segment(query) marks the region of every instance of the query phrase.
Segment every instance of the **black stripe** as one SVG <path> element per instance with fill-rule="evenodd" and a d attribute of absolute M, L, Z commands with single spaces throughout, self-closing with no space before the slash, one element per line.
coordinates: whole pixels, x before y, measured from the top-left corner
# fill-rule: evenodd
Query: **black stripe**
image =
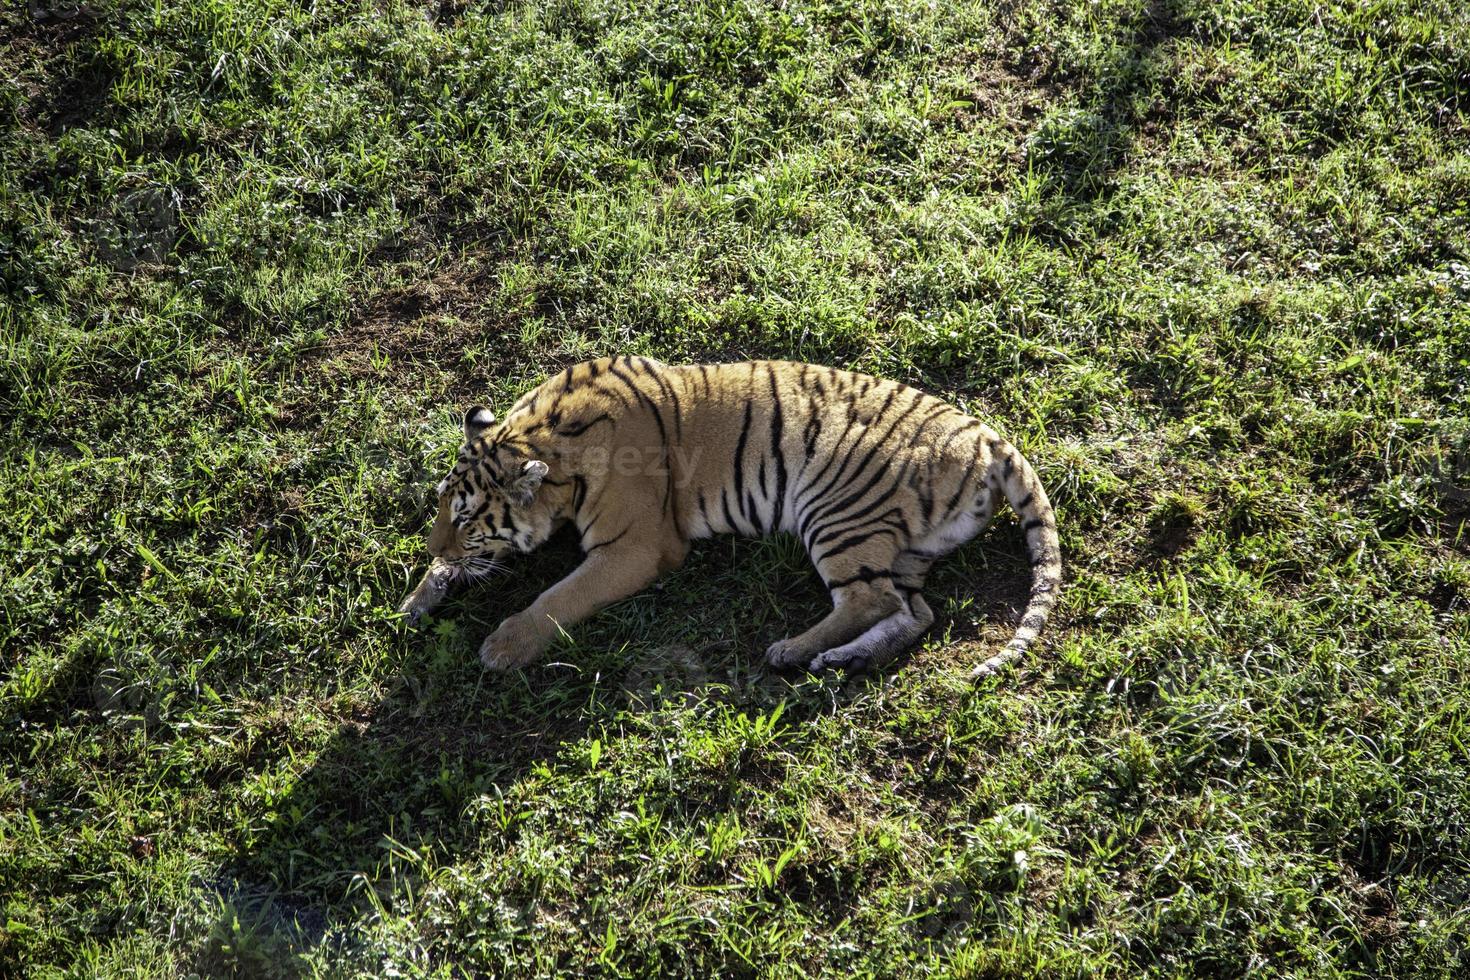
<path fill-rule="evenodd" d="M 639 357 L 639 361 L 658 386 L 660 390 L 670 402 L 674 411 L 675 431 L 676 437 L 682 436 L 682 410 L 680 401 L 671 383 L 663 377 L 663 372 L 657 369 L 655 363 L 646 358 Z"/>
<path fill-rule="evenodd" d="M 818 490 L 814 489 L 834 464 L 841 460 L 844 469 L 851 457 L 851 449 L 844 450 L 844 445 L 850 435 L 856 434 L 853 444 L 853 450 L 860 443 L 867 430 L 857 426 L 851 417 L 851 406 L 849 406 L 849 422 L 847 427 L 839 438 L 837 445 L 827 454 L 821 468 L 798 496 L 795 505 L 798 515 L 807 504 L 825 494 L 831 484 L 824 485 Z M 840 475 L 840 471 L 833 476 L 833 483 Z"/>
<path fill-rule="evenodd" d="M 797 534 L 805 541 L 818 522 L 836 514 L 867 493 L 885 474 L 891 466 L 892 460 L 884 460 L 861 490 L 838 501 L 814 499 L 811 506 L 802 514 L 797 526 Z M 883 495 L 879 495 L 878 503 L 883 503 Z"/>
<path fill-rule="evenodd" d="M 776 493 L 771 527 L 778 530 L 781 526 L 784 515 L 784 501 L 788 478 L 783 449 L 781 444 L 784 431 L 784 411 L 776 380 L 774 369 L 768 369 L 773 405 L 770 433 L 771 443 L 770 453 L 774 459 L 776 470 Z M 804 376 L 807 368 L 803 365 L 802 371 Z"/>
<path fill-rule="evenodd" d="M 938 456 L 931 456 L 926 472 L 926 478 L 920 479 L 918 467 L 913 468 L 910 477 L 910 487 L 914 489 L 919 500 L 923 524 L 926 527 L 931 521 L 930 514 L 933 504 L 932 483 L 933 461 Z M 954 411 L 952 407 L 941 403 L 921 420 L 905 441 L 910 444 L 918 444 L 924 431 L 934 420 Z"/>
<path fill-rule="evenodd" d="M 824 552 L 821 561 L 830 560 L 847 551 L 862 544 L 879 535 L 896 535 L 896 529 L 885 527 L 859 533 L 844 539 L 830 549 Z"/>
<path fill-rule="evenodd" d="M 947 519 L 952 515 L 959 501 L 969 486 L 978 462 L 973 457 L 967 465 L 966 470 L 956 490 L 942 509 L 941 514 Z"/>
<path fill-rule="evenodd" d="M 1034 493 L 1028 492 L 1025 497 L 1014 505 L 1012 508 L 1019 512 L 1025 511 L 1030 505 L 1034 499 Z"/>
<path fill-rule="evenodd" d="M 565 427 L 557 430 L 556 434 L 561 437 L 572 438 L 580 436 L 599 423 L 613 421 L 613 417 L 607 413 L 603 413 L 589 420 L 575 420 Z"/>
<path fill-rule="evenodd" d="M 870 582 L 881 579 L 891 579 L 895 577 L 889 572 L 870 568 L 866 566 L 862 566 L 857 574 L 846 579 L 826 582 L 827 589 L 834 590 L 859 582 Z"/>
<path fill-rule="evenodd" d="M 822 431 L 821 414 L 821 406 L 813 406 L 804 433 L 804 445 L 808 458 L 814 453 L 816 441 Z"/>
<path fill-rule="evenodd" d="M 644 404 L 651 410 L 659 431 L 662 445 L 667 453 L 668 439 L 666 427 L 661 413 L 656 403 L 624 374 L 614 366 L 609 368 L 609 372 L 632 391 L 638 400 Z"/>
<path fill-rule="evenodd" d="M 621 391 L 614 389 L 602 384 L 595 384 L 591 386 L 592 391 L 614 397 L 617 399 L 620 405 L 625 411 L 631 408 L 633 404 L 628 399 Z"/>
<path fill-rule="evenodd" d="M 924 529 L 931 527 L 931 516 L 934 505 L 934 498 L 931 492 L 933 475 L 931 464 L 927 469 L 924 480 L 920 481 L 916 489 L 919 506 L 920 520 L 920 527 Z"/>
<path fill-rule="evenodd" d="M 839 438 L 837 443 L 831 450 L 826 453 L 821 467 L 798 495 L 795 504 L 796 512 L 800 513 L 805 504 L 803 498 L 812 492 L 814 486 L 821 481 L 833 464 L 840 459 L 847 459 L 847 454 L 843 453 L 843 446 L 849 435 L 858 432 L 854 445 L 861 440 L 861 431 L 850 422 Z M 806 465 L 810 465 L 814 460 L 809 458 Z M 802 473 L 805 477 L 805 465 Z"/>
<path fill-rule="evenodd" d="M 1011 449 L 1000 439 L 992 439 L 989 443 L 989 447 L 994 455 L 1003 457 L 1002 480 L 1009 480 L 1013 472 L 1015 463 L 1013 452 L 1007 451 Z"/>
<path fill-rule="evenodd" d="M 825 511 L 822 516 L 831 519 L 819 529 L 813 524 L 813 547 L 824 535 L 831 536 L 842 533 L 867 519 L 879 507 L 891 502 L 897 489 L 903 481 L 905 472 L 912 465 L 905 462 L 894 481 L 858 510 L 844 513 L 845 506 Z M 877 520 L 886 520 L 890 515 L 896 512 L 907 534 L 912 534 L 907 518 L 901 506 L 895 506 L 884 512 Z"/>
<path fill-rule="evenodd" d="M 643 390 L 636 385 L 630 377 L 613 364 L 609 366 L 608 372 L 616 378 L 632 392 L 637 400 L 650 408 L 658 419 L 659 427 L 662 434 L 664 429 L 662 419 L 656 404 Z"/>
<path fill-rule="evenodd" d="M 729 506 L 728 493 L 728 488 L 721 487 L 721 504 L 724 518 L 727 526 L 731 532 L 738 533 L 743 533 L 741 526 L 736 520 Z"/>
<path fill-rule="evenodd" d="M 899 415 L 882 435 L 877 438 L 852 475 L 852 479 L 857 479 L 878 451 L 886 447 L 897 428 L 918 406 L 927 397 L 921 392 L 915 391 L 916 397 L 912 405 Z M 814 503 L 840 480 L 847 465 L 846 461 L 843 466 L 822 491 L 808 498 L 808 502 Z M 831 514 L 834 509 L 818 507 L 815 512 L 808 512 L 805 518 L 810 518 L 813 513 Z M 912 390 L 895 388 L 895 392 L 890 392 L 890 398 L 885 403 L 885 409 L 899 390 Z M 805 536 L 805 526 L 809 520 L 804 519 L 800 534 Z M 874 422 L 884 413 L 880 410 L 879 416 L 874 416 Z M 874 481 L 869 481 L 869 489 Z M 842 507 L 849 505 L 845 502 Z M 886 462 L 883 470 L 887 468 Z"/>
<path fill-rule="evenodd" d="M 589 546 L 584 542 L 582 547 L 585 554 L 589 554 L 595 550 L 612 544 L 624 537 L 631 529 L 632 525 L 630 525 L 610 539 Z"/>
<path fill-rule="evenodd" d="M 1023 532 L 1028 533 L 1033 530 L 1045 526 L 1046 522 L 1040 518 L 1030 518 L 1022 524 Z"/>
<path fill-rule="evenodd" d="M 744 471 L 744 456 L 746 444 L 752 420 L 752 411 L 753 407 L 751 401 L 746 400 L 742 425 L 735 452 L 735 496 L 742 515 L 754 529 L 754 524 L 745 510 L 745 499 L 748 494 L 745 484 Z"/>
<path fill-rule="evenodd" d="M 615 364 L 609 366 L 609 371 L 632 390 L 638 400 L 648 408 L 654 419 L 660 435 L 661 445 L 661 460 L 665 468 L 666 476 L 664 492 L 661 505 L 662 512 L 667 515 L 671 508 L 675 485 L 673 469 L 670 464 L 669 439 L 665 422 L 661 411 L 657 403 L 620 371 Z M 656 383 L 659 380 L 652 364 L 648 359 L 639 357 L 637 361 L 625 354 L 622 359 L 625 365 L 635 371 L 640 369 L 654 376 Z M 678 409 L 675 402 L 676 414 Z M 676 423 L 680 421 L 676 416 Z"/>

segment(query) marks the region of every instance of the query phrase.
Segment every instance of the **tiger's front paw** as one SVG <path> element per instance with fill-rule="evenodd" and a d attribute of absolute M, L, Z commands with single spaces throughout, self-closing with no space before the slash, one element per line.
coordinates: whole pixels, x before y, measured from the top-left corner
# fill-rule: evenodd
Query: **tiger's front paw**
<path fill-rule="evenodd" d="M 425 600 L 416 594 L 411 594 L 402 600 L 397 609 L 398 612 L 405 615 L 410 626 L 418 626 L 423 617 L 432 610 L 434 604 Z"/>
<path fill-rule="evenodd" d="M 482 644 L 479 653 L 480 660 L 485 668 L 495 671 L 505 671 L 524 666 L 538 659 L 549 644 L 550 637 L 536 628 L 530 616 L 523 612 L 507 618 Z"/>
<path fill-rule="evenodd" d="M 410 626 L 417 626 L 424 615 L 434 610 L 446 596 L 455 577 L 454 569 L 436 560 L 412 592 L 407 595 L 398 606 L 398 611 L 406 616 Z"/>

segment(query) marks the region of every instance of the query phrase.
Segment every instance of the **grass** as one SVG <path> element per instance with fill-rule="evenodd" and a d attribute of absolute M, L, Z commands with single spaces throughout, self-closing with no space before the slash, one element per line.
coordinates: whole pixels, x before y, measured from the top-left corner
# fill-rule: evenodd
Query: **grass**
<path fill-rule="evenodd" d="M 1470 546 L 1470 242 L 1470 21 L 1461 3 L 1152 0 L 964 2 L 318 3 L 120 0 L 88 7 L 42 2 L 0 10 L 0 759 L 0 973 L 34 975 L 653 975 L 1448 976 L 1470 967 Z M 618 351 L 678 360 L 778 356 L 854 367 L 926 387 L 992 420 L 1033 458 L 1059 507 L 1069 586 L 1045 641 L 1018 670 L 972 690 L 964 675 L 1011 630 L 1028 573 L 1017 527 L 1006 520 L 943 566 L 932 585 L 940 624 L 910 659 L 876 677 L 778 677 L 761 668 L 764 643 L 819 616 L 825 599 L 794 542 L 713 540 L 658 586 L 571 632 L 548 665 L 507 677 L 482 675 L 473 653 L 483 635 L 577 560 L 563 543 L 413 633 L 390 610 L 422 567 L 431 487 L 453 456 L 457 413 L 474 400 L 500 406 L 569 362 Z"/>

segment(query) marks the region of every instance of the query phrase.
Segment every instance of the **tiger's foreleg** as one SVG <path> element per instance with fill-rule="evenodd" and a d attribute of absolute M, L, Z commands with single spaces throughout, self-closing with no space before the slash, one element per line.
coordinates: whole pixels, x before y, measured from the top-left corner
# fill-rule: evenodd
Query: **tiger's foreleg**
<path fill-rule="evenodd" d="M 410 624 L 417 624 L 420 619 L 439 605 L 448 593 L 451 585 L 457 576 L 456 569 L 436 558 L 417 585 L 401 602 L 398 608 L 399 612 L 407 615 Z"/>
<path fill-rule="evenodd" d="M 480 649 L 480 661 L 490 670 L 506 670 L 529 664 L 541 656 L 559 632 L 585 619 L 606 605 L 637 593 L 664 571 L 677 564 L 669 550 L 637 544 L 614 542 L 590 553 L 578 568 L 540 595 L 528 608 L 509 617 L 484 641 Z"/>

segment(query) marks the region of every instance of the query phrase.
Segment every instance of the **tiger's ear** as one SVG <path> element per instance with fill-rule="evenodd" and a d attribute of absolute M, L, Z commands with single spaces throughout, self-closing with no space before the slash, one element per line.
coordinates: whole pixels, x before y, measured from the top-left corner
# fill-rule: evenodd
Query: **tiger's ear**
<path fill-rule="evenodd" d="M 489 410 L 480 406 L 473 406 L 465 413 L 463 424 L 466 444 L 471 443 L 495 422 L 495 415 Z"/>
<path fill-rule="evenodd" d="M 508 486 L 506 492 L 510 500 L 520 506 L 529 506 L 533 500 L 534 494 L 541 484 L 549 469 L 546 463 L 538 460 L 530 460 L 524 463 L 520 474 Z"/>

